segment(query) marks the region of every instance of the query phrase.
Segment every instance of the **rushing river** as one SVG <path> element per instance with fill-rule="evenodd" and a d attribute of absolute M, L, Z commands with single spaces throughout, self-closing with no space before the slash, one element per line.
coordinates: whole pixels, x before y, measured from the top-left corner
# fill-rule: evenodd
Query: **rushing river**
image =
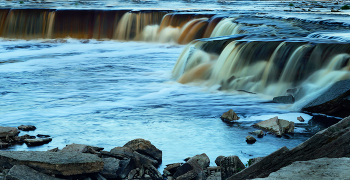
<path fill-rule="evenodd" d="M 249 158 L 267 155 L 283 146 L 290 148 L 294 147 L 304 141 L 321 128 L 313 120 L 309 121 L 312 116 L 298 112 L 291 112 L 285 107 L 278 104 L 267 103 L 270 99 L 260 95 L 241 92 L 227 92 L 219 91 L 214 87 L 194 86 L 190 84 L 182 85 L 171 78 L 171 72 L 177 59 L 185 46 L 179 45 L 134 42 L 100 41 L 93 40 L 83 41 L 70 39 L 66 40 L 0 40 L 0 121 L 2 126 L 18 126 L 22 124 L 28 124 L 35 125 L 38 129 L 28 134 L 48 134 L 54 138 L 51 143 L 36 147 L 28 147 L 24 144 L 11 146 L 9 150 L 47 150 L 57 147 L 62 148 L 67 144 L 75 143 L 86 144 L 103 147 L 107 150 L 117 146 L 122 146 L 127 142 L 136 138 L 143 138 L 149 140 L 158 148 L 163 151 L 163 163 L 161 168 L 170 163 L 181 162 L 184 158 L 205 152 L 210 157 L 212 166 L 216 157 L 220 155 L 238 155 L 245 164 Z M 288 137 L 277 138 L 272 135 L 268 135 L 251 145 L 244 141 L 249 132 L 254 130 L 251 125 L 262 120 L 266 120 L 275 116 L 284 119 L 297 122 L 296 117 L 303 116 L 306 122 L 296 124 L 296 133 Z M 229 125 L 223 122 L 219 117 L 229 109 L 233 109 L 241 118 L 237 123 Z M 19 134 L 24 135 L 26 131 Z"/>

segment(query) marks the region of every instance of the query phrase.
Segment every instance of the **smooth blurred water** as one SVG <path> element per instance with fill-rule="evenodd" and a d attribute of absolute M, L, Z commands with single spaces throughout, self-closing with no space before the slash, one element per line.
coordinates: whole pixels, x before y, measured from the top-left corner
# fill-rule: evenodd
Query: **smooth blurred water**
<path fill-rule="evenodd" d="M 69 39 L 67 40 L 0 40 L 0 126 L 18 126 L 22 124 L 36 125 L 37 129 L 29 135 L 48 134 L 53 137 L 53 141 L 46 145 L 35 147 L 28 147 L 24 144 L 13 146 L 9 150 L 47 150 L 57 147 L 62 148 L 67 144 L 75 143 L 86 144 L 103 147 L 107 150 L 117 146 L 122 146 L 127 142 L 136 138 L 143 138 L 149 140 L 158 148 L 163 151 L 163 163 L 161 168 L 170 163 L 181 162 L 184 158 L 205 152 L 210 157 L 212 166 L 216 157 L 220 155 L 238 155 L 245 164 L 249 158 L 267 155 L 283 146 L 294 147 L 305 140 L 318 130 L 317 126 L 312 123 L 310 115 L 297 112 L 291 112 L 283 106 L 277 104 L 267 103 L 267 99 L 262 96 L 240 92 L 232 93 L 223 92 L 198 86 L 179 84 L 171 79 L 171 71 L 184 46 L 176 45 L 133 42 L 101 41 L 82 41 Z M 297 124 L 296 133 L 288 138 L 277 138 L 272 135 L 268 135 L 251 145 L 244 142 L 249 131 L 255 130 L 251 125 L 262 120 L 266 120 L 275 116 L 296 122 L 296 117 L 302 115 L 307 122 Z M 236 124 L 225 124 L 219 117 L 229 109 L 233 109 L 241 118 Z M 27 133 L 21 131 L 20 136 Z"/>

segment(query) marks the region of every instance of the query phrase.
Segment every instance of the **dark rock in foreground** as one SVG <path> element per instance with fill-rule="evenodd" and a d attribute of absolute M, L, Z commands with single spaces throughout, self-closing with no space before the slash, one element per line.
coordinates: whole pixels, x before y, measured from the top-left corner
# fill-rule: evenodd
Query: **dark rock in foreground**
<path fill-rule="evenodd" d="M 350 175 L 350 158 L 322 158 L 314 160 L 304 161 L 299 161 L 295 162 L 290 165 L 270 174 L 267 178 L 258 178 L 254 180 L 269 180 L 282 179 L 286 180 L 299 179 L 309 180 L 322 179 L 349 179 Z"/>
<path fill-rule="evenodd" d="M 339 81 L 337 82 L 324 93 L 311 102 L 305 106 L 304 106 L 302 110 L 305 111 L 330 115 L 340 117 L 345 117 L 350 115 L 350 80 L 342 80 L 344 81 Z"/>
<path fill-rule="evenodd" d="M 10 168 L 15 165 L 26 165 L 38 171 L 48 174 L 52 174 L 63 175 L 65 176 L 82 174 L 99 172 L 103 170 L 103 160 L 95 155 L 82 153 L 68 152 L 51 152 L 29 151 L 0 151 L 0 166 Z"/>
<path fill-rule="evenodd" d="M 12 167 L 6 176 L 6 179 L 11 180 L 59 180 L 61 179 L 57 178 L 50 176 L 46 174 L 41 173 L 27 166 L 23 165 L 16 165 Z"/>
<path fill-rule="evenodd" d="M 304 161 L 327 157 L 331 158 L 350 157 L 350 117 L 348 117 L 335 124 L 324 130 L 319 132 L 307 140 L 296 147 L 290 150 L 286 147 L 282 147 L 282 148 L 267 156 L 263 158 L 259 161 L 240 172 L 227 179 L 231 180 L 258 178 L 267 177 L 269 174 L 278 170 L 281 168 L 289 165 L 296 161 Z"/>

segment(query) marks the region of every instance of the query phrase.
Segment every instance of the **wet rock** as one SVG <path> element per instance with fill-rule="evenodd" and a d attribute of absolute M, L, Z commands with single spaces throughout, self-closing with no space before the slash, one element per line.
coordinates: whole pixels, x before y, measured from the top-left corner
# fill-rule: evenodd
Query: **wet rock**
<path fill-rule="evenodd" d="M 301 161 L 293 162 L 292 164 L 285 167 L 277 171 L 272 173 L 266 178 L 256 178 L 262 180 L 285 179 L 307 179 L 311 180 L 318 179 L 348 179 L 350 176 L 350 158 L 344 157 L 342 158 L 322 158 L 313 160 L 305 161 Z"/>
<path fill-rule="evenodd" d="M 297 117 L 297 120 L 301 122 L 302 122 L 306 121 L 300 116 L 301 117 Z"/>
<path fill-rule="evenodd" d="M 186 163 L 184 164 L 180 167 L 178 168 L 176 172 L 175 172 L 173 177 L 176 179 L 178 177 L 185 174 L 190 171 L 194 169 L 193 168 L 189 163 Z"/>
<path fill-rule="evenodd" d="M 243 163 L 241 161 L 238 156 L 230 156 L 223 158 L 220 163 L 221 165 L 221 175 L 222 179 L 225 179 L 229 177 L 238 172 L 242 171 L 245 167 Z"/>
<path fill-rule="evenodd" d="M 159 171 L 152 165 L 146 165 L 147 173 L 152 179 L 153 180 L 162 180 L 163 178 Z"/>
<path fill-rule="evenodd" d="M 35 139 L 36 137 L 35 136 L 31 136 L 27 134 L 26 134 L 22 136 L 15 136 L 14 139 L 17 143 L 24 143 L 24 140 L 29 139 Z"/>
<path fill-rule="evenodd" d="M 259 138 L 262 138 L 264 136 L 264 132 L 261 130 L 255 130 L 257 131 L 249 132 L 250 134 L 255 135 Z"/>
<path fill-rule="evenodd" d="M 118 177 L 119 178 L 123 179 L 127 177 L 131 170 L 135 168 L 135 166 L 131 161 L 130 159 L 125 159 L 127 160 L 120 160 L 119 163 L 119 167 L 116 173 L 117 173 Z"/>
<path fill-rule="evenodd" d="M 149 156 L 154 159 L 158 162 L 157 165 L 161 164 L 162 160 L 162 151 L 155 147 L 150 141 L 142 139 L 134 139 L 125 144 L 123 147 L 127 147 L 139 153 L 144 155 Z"/>
<path fill-rule="evenodd" d="M 12 137 L 18 135 L 19 132 L 17 128 L 13 127 L 6 127 L 0 126 L 0 138 L 6 138 L 7 136 Z"/>
<path fill-rule="evenodd" d="M 200 166 L 202 169 L 207 169 L 205 168 L 209 167 L 210 161 L 209 157 L 204 153 L 203 154 L 197 155 L 191 158 L 190 160 L 194 160 L 197 161 L 197 162 Z"/>
<path fill-rule="evenodd" d="M 220 166 L 221 159 L 222 160 L 225 156 L 218 156 L 215 160 L 216 165 L 219 166 Z"/>
<path fill-rule="evenodd" d="M 56 178 L 39 172 L 27 166 L 23 165 L 14 165 L 7 174 L 5 179 L 12 180 L 61 180 L 58 178 Z"/>
<path fill-rule="evenodd" d="M 284 147 L 265 157 L 258 162 L 250 166 L 241 172 L 234 175 L 229 178 L 231 180 L 238 179 L 242 179 L 261 178 L 266 177 L 272 172 L 274 172 L 297 161 L 306 161 L 326 157 L 331 158 L 350 157 L 350 117 L 348 117 L 335 124 L 326 129 L 319 132 L 304 142 L 294 148 L 290 150 L 288 148 Z"/>
<path fill-rule="evenodd" d="M 293 96 L 291 95 L 287 95 L 289 96 L 281 96 L 275 97 L 273 98 L 273 102 L 277 103 L 292 104 L 296 101 L 295 100 Z"/>
<path fill-rule="evenodd" d="M 277 135 L 277 136 L 281 136 L 285 133 L 290 133 L 294 132 L 294 122 L 292 122 L 280 119 L 279 120 L 277 116 L 268 120 L 257 123 L 252 126 L 257 127 L 271 132 Z"/>
<path fill-rule="evenodd" d="M 312 101 L 302 108 L 303 111 L 306 111 L 315 113 L 319 113 L 340 117 L 346 117 L 350 115 L 350 111 L 347 110 L 350 109 L 350 80 L 342 80 L 344 81 L 339 81 L 335 83 L 325 92 L 314 100 Z"/>
<path fill-rule="evenodd" d="M 22 126 L 18 126 L 19 131 L 20 130 L 27 131 L 33 131 L 37 128 L 33 125 L 20 125 Z"/>
<path fill-rule="evenodd" d="M 183 163 L 175 163 L 167 165 L 166 164 L 167 167 L 163 169 L 169 172 L 171 176 L 172 175 L 173 175 L 182 164 Z"/>
<path fill-rule="evenodd" d="M 115 158 L 102 158 L 102 159 L 104 163 L 104 164 L 102 172 L 100 172 L 101 175 L 107 178 L 115 178 L 119 177 L 117 175 L 117 171 L 119 168 L 119 166 L 120 160 L 119 160 Z"/>
<path fill-rule="evenodd" d="M 70 152 L 55 152 L 33 151 L 0 151 L 0 166 L 10 168 L 15 165 L 25 165 L 45 174 L 51 174 L 62 175 L 66 176 L 83 174 L 90 173 L 94 173 L 99 172 L 103 170 L 103 160 L 95 155 L 82 153 Z"/>
<path fill-rule="evenodd" d="M 28 146 L 37 146 L 41 145 L 46 144 L 52 141 L 52 138 L 39 138 L 35 139 L 25 139 L 24 141 L 27 145 Z"/>
<path fill-rule="evenodd" d="M 255 138 L 251 136 L 247 136 L 246 138 L 246 142 L 249 144 L 253 144 L 257 141 L 256 140 Z"/>
<path fill-rule="evenodd" d="M 8 148 L 9 144 L 4 142 L 0 142 L 0 149 L 7 148 Z"/>
<path fill-rule="evenodd" d="M 232 122 L 235 120 L 239 120 L 240 118 L 231 108 L 230 110 L 224 113 L 223 114 L 221 117 L 221 119 L 225 121 Z"/>
<path fill-rule="evenodd" d="M 42 138 L 46 138 L 51 136 L 49 135 L 37 134 L 37 137 Z"/>

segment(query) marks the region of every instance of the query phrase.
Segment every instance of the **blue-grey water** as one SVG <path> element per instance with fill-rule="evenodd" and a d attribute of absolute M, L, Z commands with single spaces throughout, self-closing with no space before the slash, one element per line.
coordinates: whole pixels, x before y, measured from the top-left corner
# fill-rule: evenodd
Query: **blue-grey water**
<path fill-rule="evenodd" d="M 260 95 L 237 92 L 222 92 L 212 88 L 190 85 L 182 85 L 171 79 L 171 71 L 184 46 L 178 45 L 135 42 L 100 41 L 92 40 L 88 41 L 70 40 L 10 40 L 2 39 L 0 43 L 0 126 L 18 126 L 22 124 L 28 124 L 35 125 L 38 129 L 28 134 L 48 134 L 54 138 L 51 143 L 35 147 L 28 147 L 24 144 L 12 146 L 9 150 L 47 150 L 57 147 L 62 148 L 66 145 L 73 143 L 86 144 L 103 147 L 107 150 L 117 146 L 122 146 L 127 142 L 136 138 L 143 138 L 149 140 L 158 148 L 163 151 L 163 166 L 170 163 L 181 162 L 184 158 L 205 152 L 210 157 L 212 166 L 216 157 L 220 155 L 238 155 L 244 163 L 250 158 L 267 155 L 283 146 L 294 147 L 305 140 L 313 134 L 315 126 L 310 126 L 312 116 L 298 112 L 291 112 L 284 106 L 270 103 L 266 103 L 269 99 Z M 284 119 L 297 122 L 295 117 L 303 116 L 306 122 L 297 124 L 296 133 L 289 138 L 277 138 L 272 135 L 268 135 L 251 145 L 244 142 L 248 132 L 254 130 L 251 125 L 262 120 L 266 120 L 275 116 Z M 229 125 L 223 122 L 219 117 L 229 109 L 233 109 L 241 118 L 237 123 Z M 21 136 L 28 132 L 21 132 Z"/>

